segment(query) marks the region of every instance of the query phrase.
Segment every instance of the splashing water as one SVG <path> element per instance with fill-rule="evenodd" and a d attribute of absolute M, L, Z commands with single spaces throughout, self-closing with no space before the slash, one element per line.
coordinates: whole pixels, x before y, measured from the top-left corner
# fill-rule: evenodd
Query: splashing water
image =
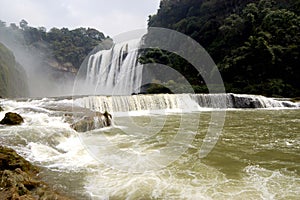
<path fill-rule="evenodd" d="M 85 79 L 81 86 L 84 89 L 81 89 L 81 94 L 85 94 L 120 95 L 129 95 L 133 93 L 138 93 L 140 92 L 139 88 L 141 87 L 142 77 L 142 66 L 138 62 L 138 49 L 140 44 L 140 40 L 132 40 L 125 43 L 121 43 L 115 44 L 108 50 L 103 50 L 91 55 L 88 60 L 87 67 L 87 71 Z"/>

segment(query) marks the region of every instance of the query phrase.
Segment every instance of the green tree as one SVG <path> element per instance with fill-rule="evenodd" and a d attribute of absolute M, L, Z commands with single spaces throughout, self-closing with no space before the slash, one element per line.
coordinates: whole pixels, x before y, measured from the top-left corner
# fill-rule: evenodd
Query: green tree
<path fill-rule="evenodd" d="M 28 26 L 28 22 L 26 20 L 22 19 L 19 24 L 22 29 L 25 30 Z"/>

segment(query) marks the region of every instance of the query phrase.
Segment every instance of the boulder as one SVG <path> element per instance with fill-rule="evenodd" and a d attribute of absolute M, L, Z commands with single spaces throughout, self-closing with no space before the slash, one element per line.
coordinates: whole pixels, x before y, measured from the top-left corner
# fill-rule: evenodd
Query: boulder
<path fill-rule="evenodd" d="M 15 113 L 9 112 L 7 113 L 6 113 L 4 118 L 0 121 L 0 124 L 7 125 L 19 125 L 25 121 L 23 119 L 19 114 Z"/>
<path fill-rule="evenodd" d="M 1 146 L 0 147 L 0 170 L 14 170 L 18 168 L 19 168 L 23 171 L 32 173 L 36 173 L 38 170 L 37 168 L 33 166 L 26 160 L 20 156 L 12 149 Z"/>
<path fill-rule="evenodd" d="M 79 132 L 84 132 L 89 131 L 100 128 L 107 127 L 111 125 L 111 121 L 112 117 L 107 111 L 103 113 L 97 112 L 86 113 L 86 115 L 71 125 L 71 127 L 75 130 Z"/>
<path fill-rule="evenodd" d="M 92 130 L 96 128 L 94 118 L 92 117 L 83 117 L 83 118 L 72 124 L 71 127 L 78 132 L 84 132 Z M 99 128 L 101 128 L 100 126 Z"/>
<path fill-rule="evenodd" d="M 232 94 L 230 95 L 234 106 L 234 108 L 263 108 L 263 106 L 260 101 L 256 98 L 253 98 L 249 96 L 250 97 L 244 96 L 236 96 Z"/>
<path fill-rule="evenodd" d="M 105 124 L 106 126 L 110 126 L 111 124 L 112 115 L 106 111 L 103 113 L 103 115 L 105 118 L 106 123 Z"/>
<path fill-rule="evenodd" d="M 0 105 L 0 112 L 4 111 L 2 107 Z"/>

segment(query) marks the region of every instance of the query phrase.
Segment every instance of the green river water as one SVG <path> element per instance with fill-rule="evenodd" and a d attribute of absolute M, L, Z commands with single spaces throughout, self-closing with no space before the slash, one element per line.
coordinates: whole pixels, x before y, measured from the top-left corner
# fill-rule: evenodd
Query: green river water
<path fill-rule="evenodd" d="M 212 151 L 204 158 L 199 159 L 199 151 L 210 121 L 211 112 L 183 114 L 191 119 L 190 126 L 195 126 L 194 119 L 200 116 L 199 128 L 192 143 L 188 145 L 188 149 L 176 160 L 167 166 L 159 170 L 152 170 L 140 173 L 128 172 L 121 170 L 116 166 L 107 165 L 106 161 L 101 160 L 102 157 L 95 154 L 91 156 L 98 161 L 87 164 L 85 168 L 79 168 L 66 172 L 59 170 L 60 178 L 56 178 L 55 181 L 71 194 L 80 199 L 299 199 L 300 193 L 300 110 L 290 110 L 286 109 L 280 110 L 251 109 L 247 110 L 226 110 L 226 119 L 222 134 Z M 146 135 L 130 134 L 123 132 L 126 127 L 107 129 L 80 136 L 84 144 L 91 144 L 100 145 L 98 138 L 104 136 L 112 144 L 116 146 L 123 152 L 130 152 L 133 148 L 137 151 L 142 148 L 144 153 L 164 148 L 177 132 L 180 118 L 180 114 L 171 114 L 166 117 L 164 126 L 161 131 L 145 139 Z M 122 117 L 117 120 L 123 126 L 129 119 L 140 125 L 145 125 L 151 121 L 149 116 L 139 116 L 130 118 Z M 111 163 L 119 164 L 114 159 Z M 156 119 L 163 118 L 157 114 Z M 107 150 L 106 154 L 114 153 Z M 128 165 L 135 165 L 134 162 Z M 50 172 L 55 174 L 59 172 Z"/>

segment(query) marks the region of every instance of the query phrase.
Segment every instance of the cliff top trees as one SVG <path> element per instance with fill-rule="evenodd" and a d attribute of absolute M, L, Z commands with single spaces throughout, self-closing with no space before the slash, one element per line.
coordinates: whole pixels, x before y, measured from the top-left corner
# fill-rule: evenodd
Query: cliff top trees
<path fill-rule="evenodd" d="M 210 54 L 218 66 L 224 80 L 228 92 L 249 93 L 263 94 L 270 96 L 300 96 L 300 81 L 297 77 L 300 73 L 299 67 L 300 35 L 299 0 L 188 0 L 165 0 L 161 2 L 157 15 L 150 16 L 148 25 L 174 29 L 190 36 L 201 44 Z M 186 70 L 181 72 L 187 77 L 191 77 L 195 76 L 193 70 Z M 172 63 L 171 66 L 177 69 L 182 63 Z"/>
<path fill-rule="evenodd" d="M 60 63 L 65 63 L 70 62 L 74 67 L 79 68 L 83 60 L 91 50 L 101 42 L 105 37 L 103 33 L 91 28 L 79 28 L 72 30 L 65 28 L 57 29 L 59 28 L 52 28 L 48 33 L 45 27 L 41 27 L 37 28 L 29 26 L 27 21 L 23 19 L 19 24 L 20 28 L 14 23 L 7 27 L 5 22 L 1 21 L 0 26 L 0 32 L 2 38 L 15 38 L 11 40 L 17 41 L 28 48 L 34 47 L 39 48 L 46 45 L 40 45 L 40 43 L 48 44 L 47 47 L 50 48 L 50 52 L 52 52 L 52 56 Z M 39 49 L 42 51 L 45 49 Z"/>

